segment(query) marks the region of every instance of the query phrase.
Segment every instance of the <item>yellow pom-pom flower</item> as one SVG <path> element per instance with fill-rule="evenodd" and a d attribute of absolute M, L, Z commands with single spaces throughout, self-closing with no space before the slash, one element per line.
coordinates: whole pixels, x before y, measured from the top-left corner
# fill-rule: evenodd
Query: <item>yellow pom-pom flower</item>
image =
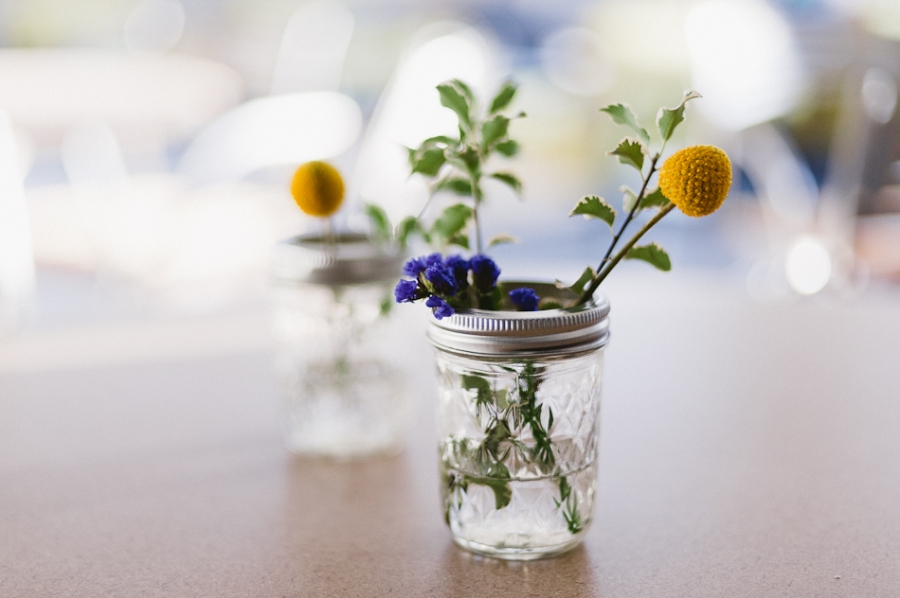
<path fill-rule="evenodd" d="M 291 192 L 295 201 L 302 211 L 309 215 L 323 217 L 329 216 L 338 210 L 343 200 L 344 194 L 344 183 L 340 173 L 332 166 L 322 161 L 313 161 L 302 164 L 296 171 L 291 182 Z"/>
<path fill-rule="evenodd" d="M 732 170 L 730 160 L 724 151 L 714 146 L 698 145 L 682 149 L 673 154 L 664 162 L 659 175 L 659 185 L 663 194 L 685 214 L 692 217 L 701 217 L 711 214 L 721 206 L 729 192 L 732 178 Z"/>

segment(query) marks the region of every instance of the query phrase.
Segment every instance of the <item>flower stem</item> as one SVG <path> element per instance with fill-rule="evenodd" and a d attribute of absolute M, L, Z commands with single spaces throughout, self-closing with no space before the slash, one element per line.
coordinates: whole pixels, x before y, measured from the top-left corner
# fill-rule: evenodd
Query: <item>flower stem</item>
<path fill-rule="evenodd" d="M 675 204 L 669 203 L 658 211 L 612 258 L 604 269 L 600 271 L 579 299 L 579 303 L 585 302 L 589 300 L 600 284 L 608 275 L 610 272 L 644 234 L 665 216 L 675 208 Z"/>
<path fill-rule="evenodd" d="M 324 238 L 326 245 L 332 248 L 336 247 L 336 238 L 334 230 L 333 221 L 331 217 L 323 218 Z"/>
<path fill-rule="evenodd" d="M 639 210 L 639 206 L 645 195 L 649 181 L 656 169 L 656 164 L 661 154 L 657 153 L 652 158 L 649 170 L 635 201 L 618 233 L 616 233 L 603 259 L 596 270 L 600 272 L 612 253 L 625 230 Z"/>
<path fill-rule="evenodd" d="M 477 254 L 483 254 L 482 232 L 478 215 L 478 211 L 481 199 L 481 195 L 478 177 L 472 174 L 471 178 L 473 205 L 473 218 L 475 229 L 476 244 Z"/>
<path fill-rule="evenodd" d="M 619 231 L 614 236 L 603 258 L 597 268 L 597 274 L 592 281 L 590 285 L 580 297 L 578 303 L 583 303 L 590 299 L 605 276 L 600 276 L 625 230 L 639 210 L 641 202 L 643 201 L 649 181 L 656 169 L 656 165 L 660 157 L 660 151 L 652 157 L 649 169 L 647 175 L 643 179 L 642 185 L 633 205 Z"/>

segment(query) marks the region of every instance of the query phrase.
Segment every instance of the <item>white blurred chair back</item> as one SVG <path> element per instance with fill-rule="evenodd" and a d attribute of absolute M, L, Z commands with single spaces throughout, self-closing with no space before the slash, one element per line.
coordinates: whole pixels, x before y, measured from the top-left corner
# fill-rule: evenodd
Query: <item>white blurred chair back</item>
<path fill-rule="evenodd" d="M 362 124 L 362 115 L 359 107 L 352 98 L 336 92 L 321 91 L 279 95 L 252 100 L 220 117 L 201 132 L 188 148 L 179 163 L 176 170 L 194 184 L 237 181 L 253 172 L 270 167 L 293 165 L 316 159 L 329 159 L 342 153 L 351 147 L 358 138 Z"/>
<path fill-rule="evenodd" d="M 307 91 L 337 91 L 339 87 L 343 66 L 354 28 L 353 14 L 342 4 L 333 0 L 311 0 L 306 2 L 295 11 L 288 20 L 281 43 L 274 72 L 271 90 L 272 94 L 280 94 Z"/>
<path fill-rule="evenodd" d="M 691 65 L 693 85 L 705 98 L 696 108 L 724 129 L 739 130 L 782 116 L 795 106 L 805 85 L 805 76 L 791 27 L 786 18 L 765 0 L 707 0 L 692 7 L 686 17 L 685 30 Z"/>
<path fill-rule="evenodd" d="M 419 211 L 427 200 L 428 192 L 426 183 L 418 177 L 410 178 L 407 153 L 404 147 L 416 147 L 426 138 L 440 134 L 457 135 L 456 115 L 440 105 L 436 86 L 445 80 L 458 78 L 467 82 L 481 96 L 495 77 L 491 48 L 487 40 L 476 30 L 457 23 L 437 23 L 422 30 L 401 59 L 380 100 L 361 144 L 355 179 L 360 186 L 359 194 L 363 200 L 381 205 L 394 223 Z"/>
<path fill-rule="evenodd" d="M 35 273 L 34 259 L 30 228 L 24 193 L 23 176 L 19 163 L 16 141 L 11 121 L 5 112 L 0 111 L 0 324 L 15 318 L 23 301 L 33 289 Z"/>

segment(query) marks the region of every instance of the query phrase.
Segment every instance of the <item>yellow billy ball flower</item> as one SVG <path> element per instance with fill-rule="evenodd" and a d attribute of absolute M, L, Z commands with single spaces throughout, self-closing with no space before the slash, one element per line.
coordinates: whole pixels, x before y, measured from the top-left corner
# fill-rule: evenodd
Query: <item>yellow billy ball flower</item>
<path fill-rule="evenodd" d="M 323 217 L 329 216 L 338 210 L 343 200 L 344 194 L 344 184 L 341 175 L 333 166 L 321 161 L 311 161 L 301 165 L 294 174 L 291 185 L 291 192 L 295 201 L 302 211 L 309 215 Z"/>
<path fill-rule="evenodd" d="M 726 153 L 717 147 L 706 145 L 697 145 L 682 149 L 672 155 L 664 162 L 659 175 L 659 185 L 663 194 L 685 214 L 692 217 L 701 217 L 711 214 L 722 205 L 730 189 L 732 177 L 731 163 Z"/>

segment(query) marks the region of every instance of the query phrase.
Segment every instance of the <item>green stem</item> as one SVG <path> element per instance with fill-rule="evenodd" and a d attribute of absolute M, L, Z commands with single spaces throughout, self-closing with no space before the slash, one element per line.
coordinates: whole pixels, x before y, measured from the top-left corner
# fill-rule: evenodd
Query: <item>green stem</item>
<path fill-rule="evenodd" d="M 675 208 L 674 204 L 670 203 L 659 210 L 612 258 L 608 264 L 593 280 L 590 285 L 583 293 L 579 300 L 579 303 L 588 301 L 599 286 L 602 281 L 607 277 L 610 272 L 644 234 L 665 216 Z"/>
<path fill-rule="evenodd" d="M 482 232 L 478 215 L 478 210 L 481 199 L 481 194 L 479 184 L 478 177 L 473 174 L 471 177 L 473 204 L 473 219 L 475 227 L 476 246 L 477 254 L 482 254 L 483 252 Z"/>
<path fill-rule="evenodd" d="M 602 270 L 612 254 L 617 244 L 625 230 L 639 210 L 639 207 L 644 197 L 649 181 L 656 169 L 656 164 L 661 154 L 658 153 L 653 156 L 647 176 L 643 180 L 641 188 L 632 207 L 619 231 L 615 235 L 606 253 L 597 268 L 598 273 Z"/>

